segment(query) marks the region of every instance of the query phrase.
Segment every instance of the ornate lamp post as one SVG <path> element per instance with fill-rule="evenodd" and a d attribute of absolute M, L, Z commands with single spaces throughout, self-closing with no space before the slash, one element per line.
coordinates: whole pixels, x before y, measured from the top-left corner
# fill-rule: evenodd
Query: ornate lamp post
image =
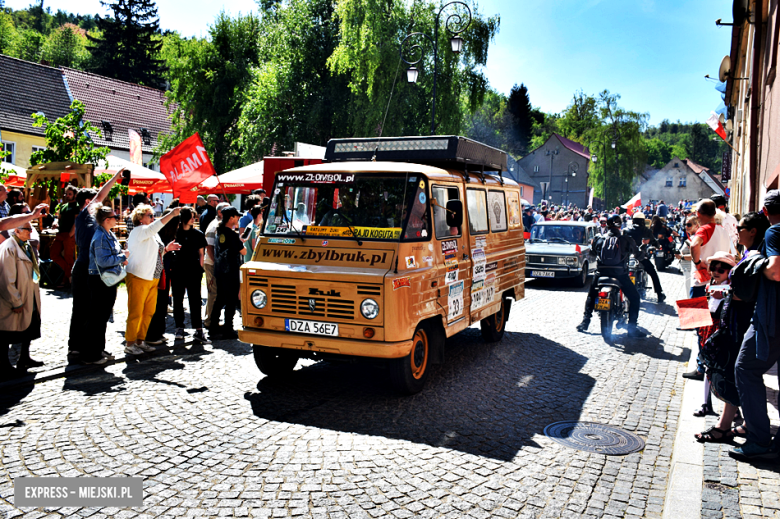
<path fill-rule="evenodd" d="M 569 163 L 567 170 L 567 174 L 565 180 L 566 188 L 566 192 L 565 205 L 568 206 L 570 202 L 568 196 L 569 198 L 569 175 L 573 178 L 576 177 L 576 172 L 578 171 L 579 165 L 575 160 Z"/>
<path fill-rule="evenodd" d="M 416 66 L 424 57 L 421 46 L 417 43 L 409 48 L 408 59 L 404 56 L 404 46 L 409 39 L 416 36 L 421 36 L 427 38 L 433 47 L 434 74 L 433 79 L 433 97 L 431 131 L 431 135 L 435 134 L 436 89 L 438 68 L 438 50 L 437 46 L 440 18 L 445 9 L 456 4 L 465 7 L 467 14 L 467 18 L 463 17 L 459 11 L 447 16 L 445 23 L 445 28 L 450 35 L 450 42 L 452 51 L 457 54 L 462 50 L 463 40 L 458 35 L 465 31 L 472 19 L 471 12 L 467 4 L 459 0 L 454 0 L 442 6 L 436 17 L 433 39 L 427 34 L 420 32 L 411 33 L 404 38 L 400 45 L 399 53 L 401 58 L 409 67 L 407 71 L 407 80 L 411 83 L 416 83 L 419 72 Z"/>

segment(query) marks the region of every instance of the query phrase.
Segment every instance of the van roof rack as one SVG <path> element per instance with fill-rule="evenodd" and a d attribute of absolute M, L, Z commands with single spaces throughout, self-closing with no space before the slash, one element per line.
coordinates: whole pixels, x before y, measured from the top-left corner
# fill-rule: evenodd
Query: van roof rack
<path fill-rule="evenodd" d="M 503 151 L 461 136 L 418 136 L 414 137 L 392 137 L 331 139 L 327 144 L 325 155 L 325 162 L 368 161 L 375 160 L 397 162 L 406 162 L 461 169 L 476 166 L 483 170 L 502 172 L 507 170 L 507 154 Z"/>

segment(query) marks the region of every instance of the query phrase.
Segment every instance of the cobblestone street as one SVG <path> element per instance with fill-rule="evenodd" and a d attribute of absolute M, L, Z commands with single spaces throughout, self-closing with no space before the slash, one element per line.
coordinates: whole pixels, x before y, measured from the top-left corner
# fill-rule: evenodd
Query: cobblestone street
<path fill-rule="evenodd" d="M 78 516 L 85 517 L 402 517 L 662 517 L 684 381 L 679 375 L 687 370 L 692 332 L 678 331 L 673 301 L 683 297 L 684 285 L 680 273 L 661 273 L 668 303 L 657 305 L 653 294 L 644 302 L 639 324 L 653 335 L 643 340 L 627 339 L 621 332 L 612 346 L 601 340 L 596 319 L 587 335 L 576 332 L 587 292 L 551 282 L 528 281 L 525 299 L 513 305 L 507 333 L 501 343 L 485 344 L 476 326 L 448 341 L 446 363 L 435 367 L 424 391 L 412 397 L 400 397 L 391 390 L 381 365 L 300 362 L 294 376 L 282 383 L 264 379 L 254 364 L 250 345 L 222 340 L 203 347 L 189 344 L 150 358 L 113 364 L 106 368 L 66 372 L 64 377 L 3 389 L 0 399 L 0 510 L 8 517 Z M 12 477 L 35 476 L 145 476 L 143 509 L 14 509 Z M 544 427 L 559 420 L 581 420 L 613 425 L 636 433 L 646 441 L 646 449 L 632 455 L 610 457 L 565 448 L 543 436 Z M 48 363 L 42 371 L 64 365 L 70 300 L 57 292 L 44 296 L 45 337 L 33 343 L 32 355 Z M 122 296 L 117 303 L 109 350 L 119 355 L 126 307 Z M 779 479 L 740 470 L 739 479 L 753 478 L 756 492 L 727 499 L 749 499 Z"/>

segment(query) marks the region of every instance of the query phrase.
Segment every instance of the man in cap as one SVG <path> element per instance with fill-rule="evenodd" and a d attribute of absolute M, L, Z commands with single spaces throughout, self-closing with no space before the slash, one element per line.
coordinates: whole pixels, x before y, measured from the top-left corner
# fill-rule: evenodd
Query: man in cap
<path fill-rule="evenodd" d="M 635 241 L 638 246 L 644 245 L 657 244 L 652 232 L 646 225 L 645 215 L 641 212 L 637 211 L 632 216 L 632 225 L 624 231 Z M 640 262 L 645 270 L 652 280 L 654 289 L 659 303 L 663 302 L 666 297 L 663 292 L 658 274 L 653 264 L 648 257 L 644 257 Z"/>
<path fill-rule="evenodd" d="M 721 215 L 723 221 L 722 225 L 726 230 L 733 245 L 737 245 L 739 240 L 738 221 L 734 216 L 728 213 L 725 196 L 718 194 L 714 194 L 710 198 L 715 204 Z"/>
<path fill-rule="evenodd" d="M 598 259 L 598 267 L 587 296 L 583 320 L 577 327 L 577 331 L 584 332 L 588 329 L 598 293 L 598 280 L 601 275 L 605 275 L 615 279 L 620 283 L 623 292 L 630 302 L 629 311 L 628 336 L 638 338 L 647 337 L 645 333 L 638 329 L 637 324 L 641 300 L 638 292 L 628 274 L 628 260 L 631 254 L 640 259 L 642 255 L 633 239 L 620 231 L 621 219 L 619 215 L 613 214 L 607 219 L 608 229 L 606 235 L 599 235 L 594 242 L 593 249 Z M 605 265 L 602 261 L 602 250 L 607 242 L 613 238 L 617 238 L 617 245 L 620 256 L 617 265 Z"/>
<path fill-rule="evenodd" d="M 759 249 L 759 253 L 766 258 L 765 267 L 761 273 L 760 283 L 755 310 L 751 324 L 745 335 L 736 361 L 735 372 L 736 384 L 747 429 L 747 441 L 741 446 L 732 449 L 728 454 L 738 459 L 777 458 L 779 450 L 780 435 L 776 436 L 773 443 L 767 411 L 766 392 L 763 376 L 780 358 L 780 328 L 776 325 L 780 308 L 780 190 L 771 190 L 766 194 L 762 210 L 769 220 L 771 226 L 765 233 L 764 241 Z"/>
<path fill-rule="evenodd" d="M 533 214 L 533 207 L 530 205 L 525 205 L 523 211 L 523 215 L 522 219 L 525 232 L 529 232 L 532 226 L 536 223 Z"/>

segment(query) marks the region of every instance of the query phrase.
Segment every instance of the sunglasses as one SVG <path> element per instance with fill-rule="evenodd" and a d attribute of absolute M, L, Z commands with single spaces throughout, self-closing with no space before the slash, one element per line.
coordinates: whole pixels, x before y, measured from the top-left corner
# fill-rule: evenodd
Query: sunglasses
<path fill-rule="evenodd" d="M 118 215 L 114 214 L 108 216 L 105 218 L 110 219 L 118 219 Z"/>
<path fill-rule="evenodd" d="M 713 272 L 717 272 L 719 274 L 723 274 L 731 270 L 731 266 L 722 263 L 716 262 L 712 262 L 709 267 L 709 271 Z"/>
<path fill-rule="evenodd" d="M 738 231 L 749 230 L 751 230 L 747 227 L 743 226 L 738 226 L 737 229 Z"/>
<path fill-rule="evenodd" d="M 694 224 L 690 222 L 685 224 L 687 228 L 688 227 L 692 227 Z"/>
<path fill-rule="evenodd" d="M 22 231 L 32 232 L 32 228 L 17 228 L 17 230 Z"/>

